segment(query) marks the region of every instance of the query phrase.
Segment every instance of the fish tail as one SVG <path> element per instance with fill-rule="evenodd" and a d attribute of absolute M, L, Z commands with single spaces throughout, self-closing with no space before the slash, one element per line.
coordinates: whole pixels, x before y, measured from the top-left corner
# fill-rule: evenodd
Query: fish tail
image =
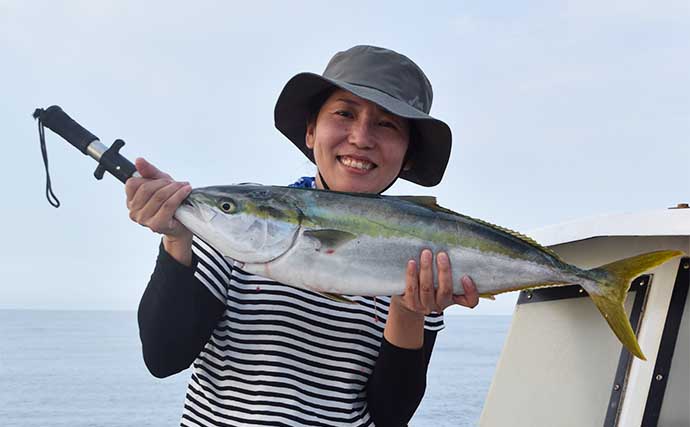
<path fill-rule="evenodd" d="M 663 250 L 638 255 L 610 263 L 587 271 L 588 275 L 594 283 L 584 283 L 583 287 L 588 291 L 589 295 L 615 334 L 629 352 L 643 360 L 647 360 L 642 352 L 623 305 L 629 288 L 632 281 L 641 274 L 668 261 L 673 258 L 685 254 L 681 251 Z"/>

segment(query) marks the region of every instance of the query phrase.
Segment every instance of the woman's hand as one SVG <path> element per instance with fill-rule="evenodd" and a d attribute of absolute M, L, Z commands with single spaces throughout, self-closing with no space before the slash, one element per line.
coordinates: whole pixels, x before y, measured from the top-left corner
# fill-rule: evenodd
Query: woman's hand
<path fill-rule="evenodd" d="M 446 308 L 454 304 L 461 305 L 473 309 L 478 303 L 478 294 L 474 283 L 469 276 L 462 276 L 461 281 L 464 291 L 464 295 L 453 295 L 453 280 L 449 257 L 445 252 L 439 252 L 436 257 L 438 276 L 438 288 L 435 288 L 433 280 L 433 256 L 430 250 L 424 249 L 420 257 L 420 267 L 418 272 L 416 261 L 412 260 L 408 261 L 406 273 L 406 286 L 404 294 L 398 297 L 398 303 L 411 312 L 426 315 L 432 312 L 441 312 Z"/>
<path fill-rule="evenodd" d="M 453 295 L 453 281 L 450 260 L 445 252 L 438 253 L 436 257 L 438 276 L 438 288 L 435 288 L 433 280 L 433 253 L 426 249 L 421 252 L 419 270 L 416 261 L 410 260 L 407 265 L 406 274 L 406 285 L 404 295 L 392 296 L 390 309 L 384 335 L 390 343 L 403 348 L 420 348 L 423 344 L 423 338 L 424 316 L 432 312 L 440 312 L 450 306 L 455 304 L 473 308 L 478 304 L 478 293 L 474 282 L 467 276 L 462 276 L 461 281 L 464 291 L 464 295 Z"/>
<path fill-rule="evenodd" d="M 166 173 L 159 170 L 152 164 L 141 158 L 135 160 L 136 167 L 141 177 L 133 177 L 127 180 L 125 188 L 130 219 L 135 222 L 150 229 L 154 232 L 165 235 L 163 241 L 166 251 L 176 259 L 186 265 L 191 265 L 191 249 L 192 233 L 173 217 L 175 211 L 192 190 L 188 182 L 176 182 Z"/>

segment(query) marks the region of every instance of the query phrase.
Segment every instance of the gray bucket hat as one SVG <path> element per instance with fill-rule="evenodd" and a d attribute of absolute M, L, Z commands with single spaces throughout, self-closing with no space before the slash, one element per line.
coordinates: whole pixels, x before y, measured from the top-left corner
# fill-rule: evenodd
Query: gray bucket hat
<path fill-rule="evenodd" d="M 339 88 L 372 102 L 394 114 L 410 120 L 414 130 L 411 155 L 411 169 L 401 171 L 400 177 L 423 186 L 436 186 L 441 180 L 449 159 L 452 141 L 451 130 L 445 123 L 429 115 L 433 96 L 431 84 L 420 68 L 407 57 L 387 49 L 373 46 L 355 46 L 345 51 L 339 52 L 331 59 L 322 75 L 307 72 L 298 74 L 287 82 L 276 103 L 274 114 L 276 128 L 295 144 L 313 163 L 313 151 L 307 147 L 305 140 L 307 122 L 314 98 L 328 89 Z"/>

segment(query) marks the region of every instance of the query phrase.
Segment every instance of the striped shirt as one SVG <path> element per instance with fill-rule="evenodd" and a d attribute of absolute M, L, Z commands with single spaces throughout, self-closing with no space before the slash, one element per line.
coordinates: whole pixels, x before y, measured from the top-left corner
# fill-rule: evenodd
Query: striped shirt
<path fill-rule="evenodd" d="M 195 261 L 194 276 L 225 308 L 209 339 L 194 362 L 192 376 L 188 386 L 181 424 L 185 426 L 211 425 L 286 426 L 368 426 L 373 424 L 367 405 L 367 385 L 378 358 L 391 297 L 371 297 L 347 296 L 354 304 L 335 301 L 315 292 L 289 286 L 243 271 L 240 264 L 224 257 L 208 244 L 195 237 L 193 248 Z M 425 328 L 431 332 L 443 328 L 442 315 L 430 315 L 425 320 Z M 303 179 L 296 184 L 313 185 L 313 179 Z"/>

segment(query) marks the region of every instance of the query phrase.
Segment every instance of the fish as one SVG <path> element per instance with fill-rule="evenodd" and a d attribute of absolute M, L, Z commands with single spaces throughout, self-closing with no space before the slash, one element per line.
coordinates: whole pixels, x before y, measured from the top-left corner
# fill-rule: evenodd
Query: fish
<path fill-rule="evenodd" d="M 662 250 L 642 254 L 590 269 L 583 269 L 565 262 L 554 252 L 520 233 L 440 207 L 433 196 L 390 196 L 251 184 L 195 188 L 175 212 L 175 217 L 195 235 L 218 250 L 223 256 L 240 263 L 243 270 L 292 286 L 322 293 L 333 298 L 348 300 L 338 295 L 387 296 L 403 294 L 405 287 L 406 262 L 417 258 L 422 250 L 445 251 L 449 257 L 453 277 L 471 276 L 481 296 L 490 297 L 506 292 L 551 286 L 580 285 L 588 294 L 624 347 L 639 359 L 646 360 L 624 310 L 623 303 L 631 282 L 639 275 L 685 253 L 677 250 Z M 453 294 L 460 295 L 464 293 L 460 282 L 453 283 Z M 437 271 L 434 265 L 434 283 L 437 283 Z"/>

